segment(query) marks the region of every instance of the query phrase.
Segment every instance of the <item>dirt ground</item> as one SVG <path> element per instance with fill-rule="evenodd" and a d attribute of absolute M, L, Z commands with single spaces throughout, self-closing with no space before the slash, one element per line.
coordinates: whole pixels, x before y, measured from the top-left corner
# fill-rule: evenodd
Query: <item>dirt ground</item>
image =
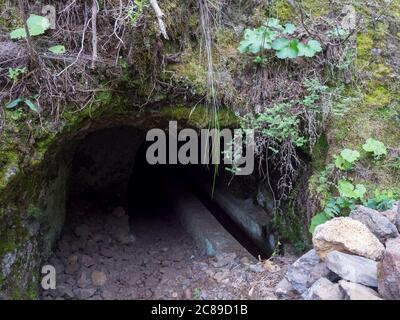
<path fill-rule="evenodd" d="M 159 213 L 150 217 L 143 213 L 137 217 L 128 216 L 122 208 L 99 208 L 89 203 L 82 203 L 69 214 L 61 237 L 53 254 L 48 263 L 56 267 L 57 275 L 56 290 L 42 291 L 41 299 L 93 299 L 97 300 L 154 299 L 276 299 L 273 289 L 283 276 L 288 265 L 294 261 L 294 257 L 274 257 L 268 261 L 258 262 L 249 255 L 239 255 L 234 252 L 226 252 L 211 258 L 200 254 L 189 235 L 184 232 L 177 218 L 172 214 Z"/>

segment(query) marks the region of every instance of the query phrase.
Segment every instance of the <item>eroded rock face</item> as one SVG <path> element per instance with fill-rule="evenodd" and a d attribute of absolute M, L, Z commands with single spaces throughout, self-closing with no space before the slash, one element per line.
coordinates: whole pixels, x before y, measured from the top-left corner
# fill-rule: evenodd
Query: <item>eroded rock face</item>
<path fill-rule="evenodd" d="M 350 282 L 344 280 L 340 280 L 342 281 L 339 281 L 339 285 L 344 295 L 346 300 L 383 300 L 379 296 L 377 292 L 370 288 L 363 285 Z"/>
<path fill-rule="evenodd" d="M 338 284 L 335 284 L 326 278 L 321 278 L 315 282 L 307 291 L 303 296 L 304 300 L 342 300 L 344 296 L 340 289 Z"/>
<path fill-rule="evenodd" d="M 328 277 L 330 272 L 326 265 L 322 262 L 314 249 L 308 252 L 301 257 L 297 260 L 290 266 L 286 275 L 286 278 L 290 283 L 293 287 L 294 290 L 301 294 L 305 292 L 308 288 L 312 286 L 315 281 L 322 277 Z"/>
<path fill-rule="evenodd" d="M 386 249 L 383 260 L 379 265 L 378 270 L 378 289 L 380 293 L 384 299 L 396 300 L 400 300 L 400 237 L 395 239 L 389 239 L 386 243 Z"/>
<path fill-rule="evenodd" d="M 313 244 L 316 251 L 320 258 L 324 260 L 329 252 L 336 251 L 355 254 L 361 256 L 374 260 L 379 260 L 382 258 L 384 251 L 384 246 L 369 230 L 364 224 L 360 222 L 347 217 L 337 217 L 317 227 L 313 235 Z"/>
<path fill-rule="evenodd" d="M 351 255 L 336 251 L 332 251 L 326 255 L 326 263 L 328 268 L 343 279 L 348 280 L 352 282 L 374 287 L 378 287 L 377 272 L 377 262 L 367 258 Z"/>
<path fill-rule="evenodd" d="M 375 210 L 362 206 L 357 206 L 356 210 L 355 210 L 350 214 L 350 218 L 361 222 L 368 227 L 369 230 L 384 244 L 388 238 L 395 238 L 399 236 L 399 233 L 395 225 L 387 218 L 379 212 Z"/>

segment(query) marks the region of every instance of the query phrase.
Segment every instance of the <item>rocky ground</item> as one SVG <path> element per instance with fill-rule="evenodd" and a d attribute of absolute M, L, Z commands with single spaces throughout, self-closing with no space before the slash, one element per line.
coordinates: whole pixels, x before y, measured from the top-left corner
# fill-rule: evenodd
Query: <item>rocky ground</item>
<path fill-rule="evenodd" d="M 301 257 L 290 266 L 284 278 L 277 286 L 276 293 L 279 297 L 287 299 L 300 298 L 307 300 L 400 300 L 400 203 L 396 203 L 390 210 L 382 212 L 361 206 L 352 211 L 349 217 L 341 217 L 335 218 L 317 227 L 313 235 L 313 242 L 314 248 Z"/>
<path fill-rule="evenodd" d="M 292 256 L 275 257 L 267 261 L 258 262 L 249 255 L 245 256 L 232 252 L 227 252 L 212 258 L 200 255 L 191 239 L 182 229 L 174 215 L 160 215 L 150 218 L 129 218 L 123 208 L 97 208 L 88 202 L 73 210 L 69 215 L 61 238 L 53 255 L 49 260 L 49 264 L 54 265 L 57 272 L 57 289 L 42 291 L 41 299 L 202 299 L 277 299 L 274 289 L 286 271 L 286 266 L 295 260 Z"/>

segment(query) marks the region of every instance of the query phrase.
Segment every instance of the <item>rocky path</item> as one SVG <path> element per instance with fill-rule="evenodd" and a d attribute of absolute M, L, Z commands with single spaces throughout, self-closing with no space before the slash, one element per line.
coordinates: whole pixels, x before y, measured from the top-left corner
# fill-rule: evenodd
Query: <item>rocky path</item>
<path fill-rule="evenodd" d="M 61 238 L 53 255 L 48 263 L 54 265 L 57 272 L 57 289 L 42 292 L 42 299 L 204 299 L 275 299 L 274 288 L 282 277 L 291 258 L 277 258 L 257 263 L 248 256 L 241 256 L 231 251 L 212 258 L 199 255 L 190 237 L 184 233 L 177 219 L 171 214 L 145 218 L 130 219 L 122 208 L 99 209 L 92 205 L 86 203 L 69 215 Z"/>

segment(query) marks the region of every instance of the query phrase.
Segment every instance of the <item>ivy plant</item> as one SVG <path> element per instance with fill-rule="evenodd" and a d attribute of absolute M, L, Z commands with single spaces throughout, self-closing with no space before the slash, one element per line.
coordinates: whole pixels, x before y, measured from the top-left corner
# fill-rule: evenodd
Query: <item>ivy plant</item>
<path fill-rule="evenodd" d="M 380 159 L 387 154 L 387 150 L 384 144 L 381 142 L 372 138 L 368 138 L 370 139 L 367 139 L 365 144 L 362 145 L 363 150 L 370 154 L 372 154 L 375 159 L 378 160 Z"/>
<path fill-rule="evenodd" d="M 355 162 L 360 158 L 360 154 L 358 151 L 349 149 L 345 149 L 341 151 L 340 155 L 335 157 L 335 166 L 341 170 L 343 170 L 347 171 L 352 169 Z"/>
<path fill-rule="evenodd" d="M 27 24 L 30 36 L 36 36 L 41 35 L 45 33 L 45 31 L 49 29 L 51 25 L 49 20 L 45 17 L 33 14 L 31 14 L 27 20 L 26 22 Z M 11 32 L 10 35 L 11 39 L 17 39 L 26 38 L 26 31 L 24 27 L 23 28 L 19 28 Z"/>

